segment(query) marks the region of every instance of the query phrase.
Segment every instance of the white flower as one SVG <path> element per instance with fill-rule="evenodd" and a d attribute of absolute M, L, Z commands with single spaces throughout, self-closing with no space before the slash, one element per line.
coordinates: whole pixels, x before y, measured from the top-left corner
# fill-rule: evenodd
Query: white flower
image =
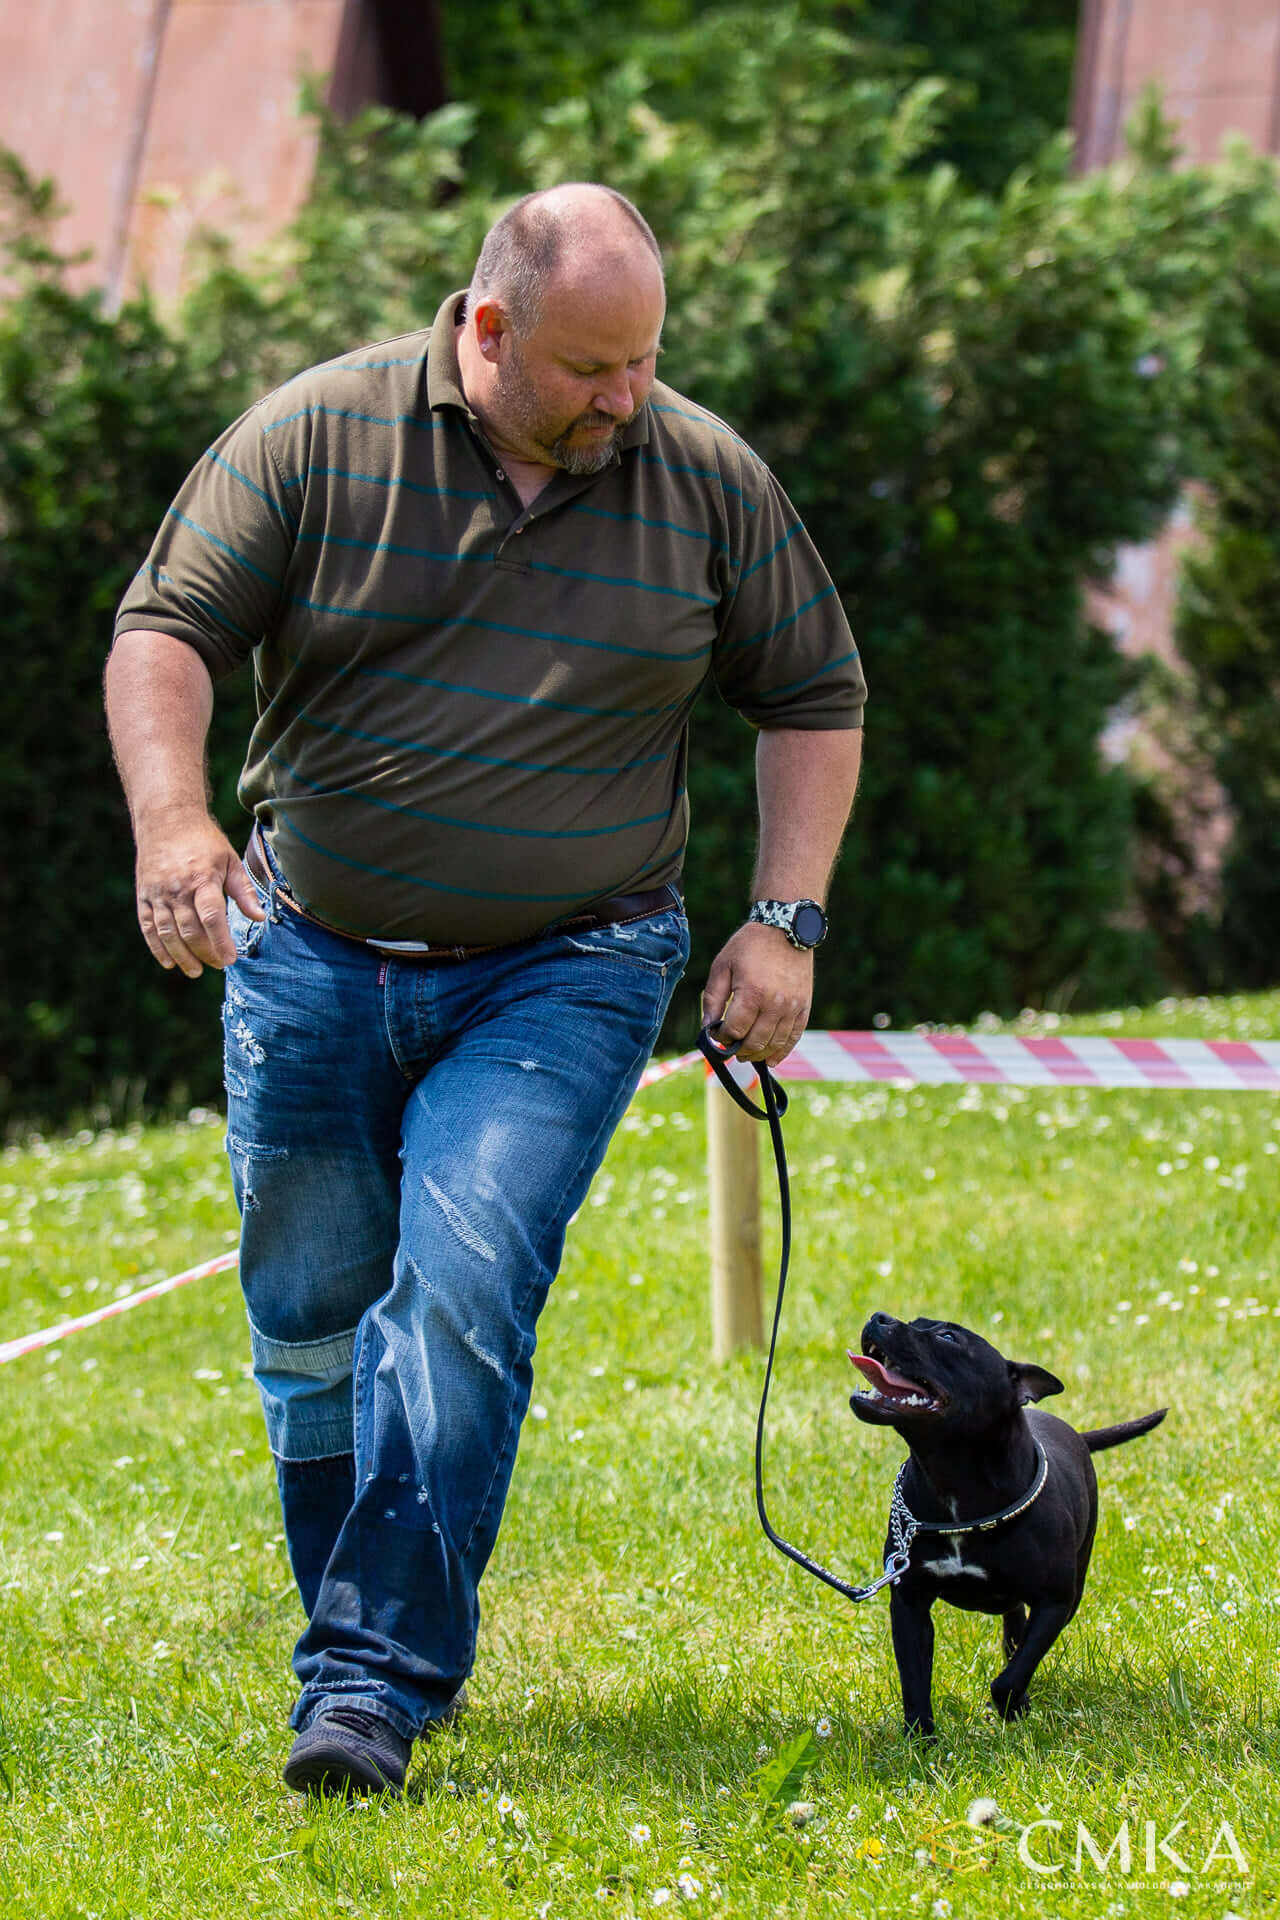
<path fill-rule="evenodd" d="M 670 1902 L 672 1896 L 669 1888 L 662 1886 L 654 1888 L 651 1894 L 651 1904 L 655 1906 L 661 1906 Z"/>
<path fill-rule="evenodd" d="M 648 1843 L 652 1837 L 650 1827 L 643 1823 L 638 1823 L 629 1828 L 629 1837 L 636 1845 L 643 1845 Z"/>
<path fill-rule="evenodd" d="M 64 1538 L 64 1533 L 60 1530 L 53 1530 L 45 1533 L 43 1537 L 46 1542 L 53 1543 L 61 1542 Z"/>
<path fill-rule="evenodd" d="M 992 1825 L 999 1817 L 999 1809 L 995 1800 L 990 1798 L 976 1798 L 967 1808 L 965 1818 L 968 1825 L 974 1828 Z"/>
<path fill-rule="evenodd" d="M 1179 1899 L 1187 1897 L 1191 1890 L 1189 1883 L 1180 1880 L 1176 1880 L 1169 1883 L 1168 1892 L 1171 1897 Z"/>
<path fill-rule="evenodd" d="M 831 1736 L 833 1729 L 831 1720 L 824 1715 L 816 1722 L 814 1732 L 819 1739 L 826 1739 Z"/>
<path fill-rule="evenodd" d="M 691 1873 L 685 1872 L 679 1875 L 676 1883 L 678 1892 L 684 1900 L 695 1900 L 702 1892 L 702 1885 Z"/>

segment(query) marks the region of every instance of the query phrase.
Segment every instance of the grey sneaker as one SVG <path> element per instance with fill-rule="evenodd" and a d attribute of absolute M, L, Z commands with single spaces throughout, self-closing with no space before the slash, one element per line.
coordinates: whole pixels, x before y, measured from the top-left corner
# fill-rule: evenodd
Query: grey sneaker
<path fill-rule="evenodd" d="M 283 1772 L 286 1785 L 296 1792 L 345 1797 L 355 1794 L 382 1793 L 397 1795 L 402 1791 L 413 1743 L 399 1734 L 385 1719 L 351 1706 L 338 1704 L 318 1712 L 295 1741 Z"/>

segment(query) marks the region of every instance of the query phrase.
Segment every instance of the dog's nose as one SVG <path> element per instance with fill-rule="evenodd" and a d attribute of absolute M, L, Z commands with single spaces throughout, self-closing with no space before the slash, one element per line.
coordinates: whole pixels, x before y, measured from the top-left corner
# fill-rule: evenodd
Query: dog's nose
<path fill-rule="evenodd" d="M 878 1310 L 870 1316 L 867 1322 L 868 1331 L 881 1330 L 887 1330 L 898 1324 L 891 1316 Z"/>

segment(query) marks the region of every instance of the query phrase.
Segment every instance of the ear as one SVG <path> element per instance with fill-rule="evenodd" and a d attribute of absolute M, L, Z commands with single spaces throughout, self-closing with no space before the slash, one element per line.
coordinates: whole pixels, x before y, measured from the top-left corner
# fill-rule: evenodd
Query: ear
<path fill-rule="evenodd" d="M 1009 1375 L 1020 1405 L 1036 1401 L 1065 1391 L 1063 1383 L 1048 1371 L 1032 1363 L 1011 1363 L 1009 1365 Z"/>
<path fill-rule="evenodd" d="M 480 351 L 486 359 L 492 360 L 498 358 L 502 336 L 509 328 L 509 322 L 500 302 L 491 295 L 481 296 L 473 309 L 469 309 L 468 314 Z"/>

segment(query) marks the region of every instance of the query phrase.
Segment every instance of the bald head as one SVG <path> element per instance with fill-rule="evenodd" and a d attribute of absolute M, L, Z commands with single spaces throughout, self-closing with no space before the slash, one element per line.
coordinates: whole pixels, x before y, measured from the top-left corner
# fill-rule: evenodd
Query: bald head
<path fill-rule="evenodd" d="M 473 310 L 481 298 L 498 300 L 516 334 L 527 335 L 537 327 L 551 284 L 567 289 L 583 279 L 599 280 L 613 275 L 662 280 L 661 253 L 654 234 L 636 207 L 613 189 L 593 183 L 568 183 L 525 196 L 502 217 L 486 236 L 471 281 L 469 304 Z"/>

